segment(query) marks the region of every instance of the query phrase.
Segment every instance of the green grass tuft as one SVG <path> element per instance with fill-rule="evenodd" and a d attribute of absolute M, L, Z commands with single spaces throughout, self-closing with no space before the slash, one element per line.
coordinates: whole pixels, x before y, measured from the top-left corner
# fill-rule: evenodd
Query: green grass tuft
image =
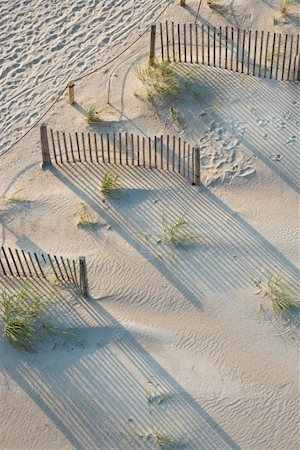
<path fill-rule="evenodd" d="M 197 236 L 192 234 L 185 230 L 186 220 L 186 214 L 182 213 L 175 222 L 168 222 L 164 213 L 162 217 L 163 229 L 163 239 L 166 244 L 181 245 L 188 244 L 196 240 Z"/>
<path fill-rule="evenodd" d="M 136 71 L 138 79 L 144 84 L 147 90 L 147 95 L 152 98 L 156 96 L 162 98 L 166 96 L 172 96 L 176 95 L 179 89 L 179 83 L 175 72 L 168 61 L 164 61 L 160 63 L 156 62 L 152 65 L 149 65 L 145 67 L 137 67 Z"/>
<path fill-rule="evenodd" d="M 283 284 L 282 277 L 278 275 L 270 276 L 267 283 L 267 287 L 265 293 L 270 302 L 270 309 L 275 317 L 284 318 L 288 318 L 292 312 L 300 307 L 300 302 L 294 298 L 287 288 Z"/>
<path fill-rule="evenodd" d="M 116 174 L 110 169 L 108 169 L 105 173 L 101 181 L 101 191 L 104 196 L 108 195 L 112 192 L 120 188 L 118 181 L 119 176 Z"/>
<path fill-rule="evenodd" d="M 101 120 L 101 111 L 98 110 L 96 105 L 94 104 L 88 108 L 88 109 L 86 113 L 86 119 L 89 124 L 93 122 Z"/>
<path fill-rule="evenodd" d="M 9 341 L 14 345 L 25 349 L 29 349 L 37 331 L 37 322 L 42 313 L 41 308 L 43 300 L 40 296 L 29 293 L 25 287 L 18 295 L 8 295 L 4 290 L 1 295 L 3 310 L 4 334 Z"/>

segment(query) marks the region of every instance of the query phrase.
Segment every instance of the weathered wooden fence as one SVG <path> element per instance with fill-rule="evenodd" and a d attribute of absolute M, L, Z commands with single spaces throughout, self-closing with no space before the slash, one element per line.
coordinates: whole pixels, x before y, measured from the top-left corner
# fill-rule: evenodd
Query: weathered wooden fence
<path fill-rule="evenodd" d="M 104 163 L 120 165 L 127 165 L 146 168 L 163 170 L 178 173 L 193 184 L 200 185 L 200 156 L 198 147 L 193 147 L 188 143 L 180 138 L 173 136 L 156 136 L 152 139 L 147 137 L 125 133 L 107 133 L 103 134 L 89 133 L 68 133 L 61 131 L 48 130 L 46 126 L 42 125 L 40 129 L 41 133 L 41 141 L 43 165 L 55 164 L 60 165 L 70 163 L 78 164 L 82 162 L 95 163 Z"/>
<path fill-rule="evenodd" d="M 80 256 L 78 261 L 59 256 L 47 254 L 26 252 L 22 250 L 1 247 L 0 254 L 0 275 L 21 278 L 25 278 L 36 277 L 40 279 L 48 279 L 53 274 L 58 281 L 69 283 L 77 288 L 78 288 L 83 295 L 88 295 L 88 285 L 86 259 Z"/>
<path fill-rule="evenodd" d="M 175 62 L 180 62 L 205 65 L 227 69 L 238 72 L 255 76 L 285 81 L 289 80 L 300 81 L 299 46 L 299 36 L 263 31 L 248 31 L 231 27 L 213 27 L 208 25 L 188 24 L 178 24 L 166 22 L 151 26 L 150 45 L 150 64 L 155 58 Z"/>

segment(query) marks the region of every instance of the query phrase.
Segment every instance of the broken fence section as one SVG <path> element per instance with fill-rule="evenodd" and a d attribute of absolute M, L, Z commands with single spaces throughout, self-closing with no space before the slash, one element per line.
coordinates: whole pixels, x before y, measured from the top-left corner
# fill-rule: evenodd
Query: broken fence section
<path fill-rule="evenodd" d="M 47 254 L 33 252 L 26 252 L 21 249 L 13 249 L 9 247 L 5 248 L 1 246 L 0 253 L 0 275 L 17 278 L 29 278 L 34 277 L 46 280 L 51 281 L 51 277 L 61 282 L 70 284 L 76 287 L 84 295 L 88 295 L 87 267 L 85 258 L 80 256 L 78 260 L 69 259 L 65 257 Z"/>
<path fill-rule="evenodd" d="M 189 24 L 178 24 L 167 22 L 151 26 L 150 43 L 150 65 L 156 58 L 173 62 L 177 62 L 206 65 L 226 69 L 245 74 L 266 78 L 287 81 L 300 81 L 299 35 L 290 35 L 276 32 L 244 30 L 231 27 L 214 27 L 209 25 Z"/>
<path fill-rule="evenodd" d="M 200 185 L 200 156 L 198 147 L 192 147 L 188 142 L 174 136 L 156 136 L 153 138 L 127 133 L 89 133 L 78 132 L 72 133 L 61 131 L 55 131 L 46 127 L 46 125 L 42 125 L 40 129 L 41 133 L 41 141 L 43 165 L 55 164 L 60 165 L 71 163 L 76 164 L 84 162 L 93 163 L 105 163 L 119 165 L 127 165 L 152 169 L 157 169 L 171 172 L 175 172 L 181 175 L 190 182 L 196 185 Z"/>

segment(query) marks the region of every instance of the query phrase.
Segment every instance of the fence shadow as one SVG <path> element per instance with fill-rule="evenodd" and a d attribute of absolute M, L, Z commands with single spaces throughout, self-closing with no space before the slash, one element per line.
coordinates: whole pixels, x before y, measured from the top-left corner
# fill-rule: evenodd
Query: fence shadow
<path fill-rule="evenodd" d="M 51 423 L 50 430 L 54 427 L 63 435 L 66 445 L 71 445 L 78 449 L 103 447 L 111 449 L 156 448 L 147 440 L 139 438 L 137 434 L 149 432 L 153 426 L 168 433 L 175 440 L 174 448 L 196 448 L 209 450 L 224 449 L 238 450 L 239 446 L 233 440 L 204 409 L 143 347 L 117 320 L 96 301 L 87 301 L 83 298 L 75 298 L 50 285 L 40 284 L 40 280 L 33 280 L 35 291 L 55 298 L 53 311 L 49 305 L 50 318 L 60 325 L 73 327 L 78 333 L 67 341 L 52 337 L 40 345 L 35 353 L 15 351 L 8 343 L 3 342 L 1 360 L 5 377 L 13 380 L 37 406 Z M 149 383 L 157 387 L 156 397 L 153 401 L 151 418 L 145 397 L 145 390 Z M 18 291 L 21 286 L 20 282 L 9 280 L 1 280 L 1 287 L 12 292 Z M 44 443 L 47 438 L 47 427 L 43 430 L 39 429 L 38 442 Z M 22 418 L 22 425 L 32 427 L 30 412 Z M 160 398 L 164 399 L 160 406 L 156 401 Z"/>
<path fill-rule="evenodd" d="M 154 266 L 165 277 L 171 282 L 182 295 L 196 307 L 200 309 L 204 291 L 210 290 L 221 292 L 227 290 L 249 287 L 257 277 L 261 278 L 261 270 L 264 269 L 266 273 L 273 274 L 279 271 L 292 286 L 297 284 L 298 269 L 242 218 L 228 207 L 210 191 L 202 186 L 200 190 L 189 185 L 179 175 L 162 173 L 158 171 L 127 167 L 116 167 L 123 189 L 117 200 L 111 199 L 108 208 L 104 206 L 99 194 L 99 185 L 105 166 L 88 164 L 74 165 L 69 164 L 59 168 L 53 167 L 51 172 L 105 220 L 113 224 L 114 230 Z M 197 239 L 186 246 L 164 245 L 163 240 L 163 232 L 162 215 L 170 223 L 174 224 L 183 213 L 187 215 L 187 228 Z"/>
<path fill-rule="evenodd" d="M 202 106 L 210 108 L 213 112 L 213 117 L 208 114 L 202 117 L 208 129 L 213 121 L 217 123 L 233 122 L 242 124 L 245 128 L 245 133 L 241 142 L 250 152 L 261 160 L 294 191 L 299 193 L 299 164 L 297 149 L 299 118 L 297 113 L 299 92 L 299 87 L 293 83 L 288 84 L 283 82 L 260 80 L 254 77 L 231 73 L 227 73 L 215 68 L 201 68 L 184 65 L 177 65 L 176 68 L 182 77 L 192 78 L 193 82 L 203 94 Z M 190 124 L 191 130 L 199 128 L 200 122 L 193 111 L 186 110 L 186 123 Z M 214 108 L 213 99 L 222 99 L 218 106 Z"/>

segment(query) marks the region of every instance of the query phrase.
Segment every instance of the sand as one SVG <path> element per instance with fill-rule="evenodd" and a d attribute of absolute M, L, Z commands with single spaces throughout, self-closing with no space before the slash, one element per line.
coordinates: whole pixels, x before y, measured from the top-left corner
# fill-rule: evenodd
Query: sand
<path fill-rule="evenodd" d="M 0 449 L 154 449 L 158 447 L 153 435 L 161 431 L 172 437 L 174 448 L 196 449 L 295 450 L 299 448 L 299 390 L 298 381 L 299 315 L 287 323 L 257 314 L 260 303 L 267 312 L 266 284 L 270 276 L 279 274 L 298 296 L 299 264 L 299 85 L 269 81 L 206 67 L 182 66 L 175 69 L 185 83 L 173 105 L 182 113 L 183 123 L 180 129 L 168 120 L 158 120 L 134 92 L 144 88 L 137 79 L 134 67 L 147 61 L 148 39 L 147 35 L 115 64 L 76 84 L 76 106 L 67 105 L 65 95 L 48 114 L 44 121 L 54 129 L 72 131 L 126 131 L 143 135 L 175 134 L 201 148 L 202 187 L 193 187 L 177 175 L 127 167 L 117 167 L 121 188 L 103 204 L 98 185 L 106 167 L 86 164 L 42 170 L 38 127 L 1 159 L 1 194 L 0 211 L 1 245 L 74 257 L 86 255 L 91 297 L 86 299 L 64 287 L 32 280 L 32 286 L 52 299 L 46 305 L 46 320 L 58 326 L 56 333 L 39 336 L 32 352 L 17 351 L 1 336 L 1 370 Z M 159 14 L 167 2 L 119 2 L 108 2 L 36 2 L 35 14 L 31 4 L 5 3 L 0 28 L 7 38 L 1 77 L 3 101 L 6 107 L 1 126 L 3 149 L 20 136 L 50 102 L 54 95 L 71 77 L 102 63 L 123 48 Z M 230 3 L 236 15 L 224 18 L 201 5 L 201 20 L 216 24 L 232 24 L 233 18 L 239 26 L 274 29 L 270 15 L 279 10 L 278 3 L 240 1 Z M 183 248 L 162 243 L 162 215 L 172 222 L 186 212 L 187 227 L 196 240 Z M 169 7 L 163 17 L 181 22 L 194 20 L 198 2 L 187 0 L 185 11 L 176 4 Z M 97 223 L 88 229 L 78 228 L 76 213 L 80 200 L 86 203 Z M 100 104 L 105 122 L 101 125 L 87 125 L 82 113 L 93 103 Z M 23 283 L 2 277 L 1 288 L 13 293 Z M 277 30 L 295 32 L 298 18 L 293 14 L 286 24 L 279 24 Z M 9 22 L 24 33 L 17 46 Z M 25 201 L 5 202 L 16 191 Z M 8 59 L 16 49 L 18 54 L 15 69 Z M 106 104 L 110 76 L 110 106 Z M 66 328 L 72 328 L 73 335 L 62 334 Z M 42 36 L 46 46 L 39 45 Z"/>

